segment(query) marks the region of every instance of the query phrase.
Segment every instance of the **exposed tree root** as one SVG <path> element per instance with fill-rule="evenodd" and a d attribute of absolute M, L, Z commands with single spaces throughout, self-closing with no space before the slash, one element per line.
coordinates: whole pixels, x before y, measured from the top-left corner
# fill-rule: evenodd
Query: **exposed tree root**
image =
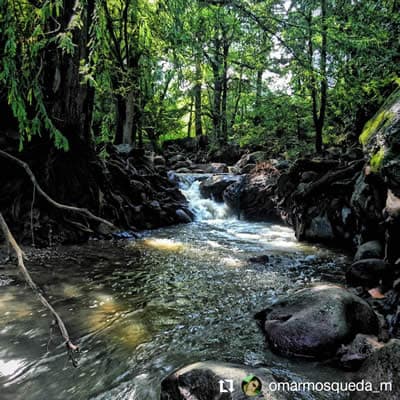
<path fill-rule="evenodd" d="M 35 176 L 30 168 L 27 163 L 0 149 L 0 154 L 1 156 L 10 160 L 22 167 L 25 170 L 33 184 L 39 194 L 43 197 L 51 204 L 55 207 L 63 210 L 70 211 L 78 213 L 85 215 L 91 219 L 104 224 L 112 228 L 116 227 L 110 222 L 102 218 L 95 215 L 87 209 L 70 206 L 59 203 L 51 198 L 40 186 L 37 181 Z"/>
<path fill-rule="evenodd" d="M 8 227 L 8 226 L 1 212 L 0 213 L 0 226 L 6 240 L 11 246 L 15 252 L 17 257 L 18 266 L 30 288 L 35 292 L 41 302 L 51 313 L 54 317 L 61 335 L 63 338 L 69 355 L 75 367 L 77 365 L 76 360 L 74 357 L 74 353 L 79 351 L 79 347 L 72 343 L 68 332 L 63 321 L 59 315 L 48 301 L 40 289 L 32 279 L 29 272 L 24 264 L 24 253 L 17 243 Z"/>

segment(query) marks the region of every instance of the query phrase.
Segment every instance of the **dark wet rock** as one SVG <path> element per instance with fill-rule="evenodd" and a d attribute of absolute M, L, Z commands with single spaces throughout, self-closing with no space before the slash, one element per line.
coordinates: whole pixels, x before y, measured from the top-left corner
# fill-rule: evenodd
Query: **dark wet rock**
<path fill-rule="evenodd" d="M 372 399 L 377 400 L 398 400 L 400 397 L 400 341 L 396 339 L 392 339 L 385 345 L 376 351 L 365 361 L 357 375 L 357 380 L 360 381 L 371 382 L 373 390 L 377 390 L 373 394 L 369 391 L 362 391 L 352 392 L 350 398 L 352 400 L 368 400 Z M 392 384 L 391 390 L 385 389 L 381 385 L 388 382 Z"/>
<path fill-rule="evenodd" d="M 223 194 L 226 188 L 232 184 L 239 182 L 242 178 L 238 176 L 230 175 L 214 175 L 201 182 L 200 187 L 200 191 L 203 197 L 207 198 L 211 198 L 217 201 L 223 201 Z"/>
<path fill-rule="evenodd" d="M 176 155 L 175 155 L 168 160 L 170 165 L 173 165 L 177 163 L 177 162 L 186 161 L 186 157 L 184 155 L 178 154 Z"/>
<path fill-rule="evenodd" d="M 166 165 L 166 161 L 164 157 L 159 155 L 154 157 L 153 162 L 155 166 L 164 166 Z"/>
<path fill-rule="evenodd" d="M 184 167 L 182 168 L 176 169 L 176 172 L 179 173 L 190 173 L 192 172 L 191 169 Z"/>
<path fill-rule="evenodd" d="M 173 164 L 173 169 L 178 170 L 182 168 L 190 168 L 192 164 L 189 160 L 182 160 L 184 161 L 179 161 Z"/>
<path fill-rule="evenodd" d="M 383 248 L 380 242 L 376 240 L 375 241 L 371 241 L 364 243 L 358 247 L 357 251 L 354 257 L 354 261 L 358 261 L 363 259 L 374 258 L 381 258 L 383 254 Z"/>
<path fill-rule="evenodd" d="M 237 144 L 231 143 L 233 144 L 228 144 L 221 147 L 213 150 L 209 152 L 208 157 L 210 161 L 219 163 L 223 163 L 229 165 L 233 165 L 239 160 L 241 156 L 241 152 L 240 148 Z"/>
<path fill-rule="evenodd" d="M 254 375 L 260 379 L 262 384 L 262 393 L 265 399 L 272 400 L 280 400 L 292 398 L 287 393 L 278 391 L 272 392 L 268 390 L 268 385 L 274 382 L 278 382 L 270 370 L 263 368 L 255 368 L 243 365 L 206 361 L 189 365 L 175 372 L 163 380 L 161 384 L 161 400 L 245 400 L 250 398 L 241 391 L 241 386 L 243 379 L 250 375 Z M 233 379 L 233 393 L 221 393 L 219 380 Z M 224 390 L 229 390 L 229 383 L 224 382 Z M 251 398 L 260 398 L 258 396 Z"/>
<path fill-rule="evenodd" d="M 384 344 L 378 340 L 377 336 L 361 334 L 357 334 L 353 341 L 349 345 L 344 345 L 338 350 L 337 355 L 339 358 L 339 363 L 342 368 L 350 370 L 355 370 L 359 369 L 365 360 L 369 357 L 377 350 L 381 348 Z"/>
<path fill-rule="evenodd" d="M 299 159 L 291 166 L 289 170 L 281 174 L 277 183 L 276 196 L 282 218 L 288 223 L 293 226 L 298 239 L 317 242 L 326 242 L 336 246 L 341 245 L 352 247 L 356 236 L 357 228 L 356 216 L 350 204 L 350 200 L 353 192 L 356 179 L 365 161 L 361 160 L 341 165 L 338 161 L 330 160 L 317 160 Z"/>
<path fill-rule="evenodd" d="M 326 241 L 326 242 L 334 240 L 335 237 L 333 232 L 333 228 L 328 216 L 327 213 L 322 214 L 322 215 L 317 212 L 319 211 L 316 207 L 314 211 L 317 211 L 316 215 L 310 218 L 309 222 L 303 233 L 304 237 L 308 240 L 315 241 Z"/>
<path fill-rule="evenodd" d="M 262 151 L 258 151 L 252 153 L 243 155 L 238 162 L 234 165 L 233 170 L 234 173 L 241 174 L 248 173 L 255 167 L 257 163 L 268 160 L 268 156 L 266 152 Z"/>
<path fill-rule="evenodd" d="M 252 263 L 257 263 L 264 264 L 269 262 L 269 256 L 267 255 L 259 255 L 261 256 L 250 257 L 248 261 Z"/>
<path fill-rule="evenodd" d="M 346 278 L 349 283 L 353 285 L 359 285 L 371 288 L 377 286 L 382 279 L 386 279 L 390 273 L 389 265 L 383 260 L 375 258 L 369 259 L 363 259 L 352 264 L 348 270 L 346 274 Z"/>
<path fill-rule="evenodd" d="M 242 218 L 251 220 L 262 221 L 280 220 L 280 214 L 277 209 L 275 199 L 275 193 L 276 185 L 280 172 L 270 165 L 268 170 L 264 170 L 259 173 L 249 175 L 245 175 L 243 179 L 227 187 L 223 195 L 224 200 L 228 206 L 234 210 Z"/>
<path fill-rule="evenodd" d="M 341 344 L 349 343 L 357 333 L 378 334 L 379 324 L 377 316 L 370 306 L 363 300 L 340 286 L 322 284 L 300 290 L 282 299 L 272 306 L 256 315 L 256 319 L 260 320 L 262 328 L 272 349 L 282 354 L 307 357 L 324 358 L 333 356 Z"/>
<path fill-rule="evenodd" d="M 176 214 L 178 217 L 180 221 L 180 222 L 184 223 L 188 223 L 192 222 L 192 218 L 191 217 L 188 213 L 181 209 L 177 209 L 179 210 L 176 210 Z"/>

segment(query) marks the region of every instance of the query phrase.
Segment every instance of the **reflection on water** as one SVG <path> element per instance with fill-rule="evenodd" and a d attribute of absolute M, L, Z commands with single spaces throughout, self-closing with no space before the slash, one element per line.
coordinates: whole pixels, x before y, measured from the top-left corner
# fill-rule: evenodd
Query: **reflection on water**
<path fill-rule="evenodd" d="M 253 318 L 254 313 L 275 301 L 278 296 L 320 279 L 320 268 L 335 270 L 346 259 L 323 249 L 297 243 L 290 229 L 276 225 L 238 221 L 234 219 L 219 219 L 211 212 L 210 218 L 190 224 L 147 232 L 141 240 L 115 243 L 91 242 L 85 245 L 59 249 L 57 255 L 39 264 L 29 263 L 35 279 L 41 284 L 64 319 L 73 337 L 81 346 L 80 366 L 76 369 L 70 365 L 57 335 L 51 335 L 48 314 L 23 283 L 12 274 L 13 266 L 0 267 L 0 277 L 4 280 L 11 276 L 12 280 L 0 287 L 0 382 L 2 400 L 87 399 L 155 400 L 159 398 L 159 384 L 162 378 L 178 367 L 191 362 L 210 359 L 245 363 L 253 365 L 263 364 L 290 375 L 294 380 L 304 376 L 311 380 L 342 380 L 344 375 L 327 367 L 309 362 L 284 359 L 273 355 L 264 347 L 264 340 Z M 265 265 L 249 263 L 248 258 L 267 253 L 270 261 Z M 331 398 L 307 396 L 302 398 Z"/>

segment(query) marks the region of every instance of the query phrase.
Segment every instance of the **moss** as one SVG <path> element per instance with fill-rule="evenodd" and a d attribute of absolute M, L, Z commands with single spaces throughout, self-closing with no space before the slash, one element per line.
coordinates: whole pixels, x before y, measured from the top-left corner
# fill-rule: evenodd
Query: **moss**
<path fill-rule="evenodd" d="M 387 99 L 384 104 L 375 116 L 367 122 L 359 139 L 361 144 L 364 146 L 366 146 L 371 138 L 377 131 L 383 127 L 388 126 L 393 120 L 396 114 L 390 111 L 392 107 L 396 102 L 400 101 L 400 88 L 390 95 Z"/>
<path fill-rule="evenodd" d="M 366 146 L 370 139 L 373 135 L 375 133 L 381 128 L 389 124 L 393 120 L 395 113 L 385 110 L 379 113 L 373 118 L 367 122 L 361 135 L 360 136 L 360 143 L 364 146 Z"/>
<path fill-rule="evenodd" d="M 383 148 L 382 148 L 374 154 L 371 158 L 370 162 L 371 170 L 372 172 L 377 173 L 379 172 L 382 166 L 382 162 L 383 162 L 385 156 L 385 152 Z"/>

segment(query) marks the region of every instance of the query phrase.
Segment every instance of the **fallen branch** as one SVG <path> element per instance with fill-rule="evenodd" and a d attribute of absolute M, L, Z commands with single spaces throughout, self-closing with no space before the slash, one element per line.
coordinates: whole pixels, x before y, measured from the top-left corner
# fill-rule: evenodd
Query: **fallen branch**
<path fill-rule="evenodd" d="M 104 219 L 95 215 L 87 209 L 71 206 L 66 205 L 59 203 L 51 198 L 40 186 L 37 181 L 35 176 L 30 168 L 27 163 L 8 153 L 0 149 L 0 155 L 9 160 L 13 161 L 24 169 L 28 175 L 33 184 L 36 188 L 37 192 L 43 197 L 51 204 L 55 207 L 60 209 L 74 212 L 82 214 L 87 216 L 87 217 L 100 223 L 106 224 L 108 226 L 114 229 L 116 228 L 111 222 Z"/>
<path fill-rule="evenodd" d="M 6 242 L 10 244 L 17 256 L 18 266 L 30 288 L 35 292 L 41 302 L 51 313 L 54 317 L 58 326 L 60 333 L 64 340 L 70 357 L 75 367 L 77 365 L 76 361 L 73 357 L 73 353 L 79 351 L 79 347 L 72 343 L 67 330 L 63 321 L 59 315 L 48 301 L 40 289 L 32 279 L 29 272 L 26 268 L 24 264 L 24 254 L 10 231 L 6 222 L 1 212 L 0 213 L 0 226 L 3 232 Z"/>

